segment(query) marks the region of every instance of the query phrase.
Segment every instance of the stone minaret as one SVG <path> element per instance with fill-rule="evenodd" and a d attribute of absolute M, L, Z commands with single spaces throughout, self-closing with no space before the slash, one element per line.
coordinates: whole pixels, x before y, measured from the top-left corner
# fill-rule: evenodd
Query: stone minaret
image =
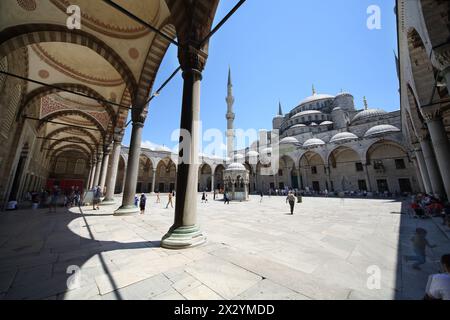
<path fill-rule="evenodd" d="M 226 116 L 227 122 L 227 156 L 231 158 L 233 158 L 234 154 L 234 147 L 235 147 L 234 143 L 235 137 L 234 124 L 235 114 L 233 111 L 233 105 L 235 100 L 233 96 L 232 89 L 231 73 L 231 69 L 229 69 L 228 78 L 228 88 L 226 100 L 227 104 L 227 112 Z"/>

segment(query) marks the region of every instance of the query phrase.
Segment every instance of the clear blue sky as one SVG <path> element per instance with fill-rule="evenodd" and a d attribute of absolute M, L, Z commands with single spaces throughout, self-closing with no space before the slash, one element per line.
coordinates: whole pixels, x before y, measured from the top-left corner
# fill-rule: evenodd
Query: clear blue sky
<path fill-rule="evenodd" d="M 342 89 L 353 94 L 358 108 L 362 108 L 363 95 L 367 97 L 370 106 L 390 111 L 399 109 L 398 83 L 393 50 L 397 51 L 396 36 L 396 18 L 394 12 L 395 0 L 284 0 L 280 1 L 266 0 L 248 0 L 210 41 L 209 57 L 202 82 L 201 105 L 201 117 L 204 129 L 215 128 L 226 131 L 226 106 L 225 102 L 228 66 L 231 66 L 234 89 L 236 118 L 234 127 L 245 129 L 272 129 L 272 118 L 276 113 L 280 99 L 285 113 L 292 109 L 304 98 L 310 95 L 313 83 L 319 93 L 337 94 Z M 151 104 L 143 135 L 143 140 L 172 147 L 176 144 L 171 139 L 172 130 L 179 128 L 182 90 L 182 78 L 180 73 Z M 178 65 L 176 48 L 172 46 L 166 55 L 155 83 L 155 90 Z M 366 25 L 368 6 L 374 4 L 381 8 L 381 30 L 369 30 Z M 238 1 L 232 0 L 221 0 L 215 20 L 219 22 Z M 130 129 L 129 127 L 123 142 L 129 145 Z"/>

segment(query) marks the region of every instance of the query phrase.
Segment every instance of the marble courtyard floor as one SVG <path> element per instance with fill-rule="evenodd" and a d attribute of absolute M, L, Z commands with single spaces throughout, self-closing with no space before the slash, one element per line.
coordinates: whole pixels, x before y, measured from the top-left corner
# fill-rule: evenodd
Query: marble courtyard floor
<path fill-rule="evenodd" d="M 401 212 L 403 203 L 391 200 L 379 200 L 304 198 L 304 202 L 296 207 L 296 215 L 290 216 L 283 197 L 265 197 L 261 204 L 258 196 L 252 197 L 250 202 L 225 205 L 220 201 L 201 204 L 199 195 L 198 213 L 200 225 L 208 235 L 208 243 L 200 247 L 176 252 L 160 248 L 160 240 L 172 223 L 174 210 L 164 208 L 167 197 L 162 197 L 162 204 L 155 204 L 155 197 L 149 197 L 146 215 L 127 217 L 114 217 L 112 213 L 116 206 L 103 206 L 99 212 L 86 207 L 67 210 L 60 208 L 56 214 L 43 209 L 0 213 L 0 299 L 418 299 L 422 298 L 428 275 L 438 271 L 440 254 L 450 252 L 449 232 L 440 226 L 440 220 L 416 220 Z M 429 251 L 428 261 L 421 271 L 417 271 L 401 260 L 402 255 L 412 253 L 409 239 L 418 225 L 429 230 L 429 241 L 439 246 Z M 380 270 L 380 289 L 369 289 L 367 285 L 371 271 Z M 68 272 L 75 266 L 80 268 L 78 288 L 69 288 L 67 282 L 74 279 Z"/>

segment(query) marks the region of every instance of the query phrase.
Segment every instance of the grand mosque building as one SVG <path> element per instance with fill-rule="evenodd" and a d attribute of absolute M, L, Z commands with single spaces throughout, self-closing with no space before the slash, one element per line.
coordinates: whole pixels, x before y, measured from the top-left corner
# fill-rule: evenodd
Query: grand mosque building
<path fill-rule="evenodd" d="M 202 155 L 202 164 L 199 169 L 198 191 L 225 190 L 227 184 L 224 180 L 224 173 L 230 161 L 240 163 L 249 173 L 249 193 L 255 193 L 282 190 L 302 190 L 313 194 L 342 192 L 353 195 L 367 194 L 377 196 L 424 191 L 421 181 L 417 179 L 415 161 L 406 147 L 401 129 L 401 118 L 400 111 L 387 112 L 380 108 L 369 107 L 365 98 L 363 108 L 359 110 L 355 107 L 354 98 L 350 93 L 342 92 L 336 95 L 320 94 L 313 88 L 313 94 L 303 100 L 288 113 L 284 113 L 280 104 L 277 115 L 273 119 L 273 127 L 271 131 L 263 130 L 267 136 L 267 142 L 263 144 L 257 141 L 245 150 L 227 150 L 229 157 L 225 159 Z M 142 148 L 137 192 L 168 192 L 176 188 L 176 157 L 166 148 L 148 149 Z M 279 136 L 279 160 L 277 173 L 268 175 L 261 170 L 267 165 L 262 159 L 272 154 L 272 134 L 276 129 Z M 234 145 L 234 120 L 232 88 L 231 78 L 229 74 L 226 118 L 228 122 L 227 138 L 228 149 Z M 123 147 L 116 187 L 117 194 L 122 191 L 124 178 L 126 170 L 127 148 Z"/>

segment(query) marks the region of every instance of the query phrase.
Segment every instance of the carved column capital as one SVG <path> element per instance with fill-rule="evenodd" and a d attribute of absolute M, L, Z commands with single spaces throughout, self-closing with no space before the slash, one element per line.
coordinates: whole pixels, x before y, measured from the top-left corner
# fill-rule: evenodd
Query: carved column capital
<path fill-rule="evenodd" d="M 447 44 L 433 48 L 433 53 L 432 57 L 436 65 L 440 70 L 444 70 L 450 67 L 450 43 L 447 43 Z"/>
<path fill-rule="evenodd" d="M 422 114 L 425 119 L 427 122 L 430 121 L 438 120 L 442 118 L 442 112 L 440 106 L 436 105 L 432 105 L 434 106 L 430 106 L 421 108 Z"/>
<path fill-rule="evenodd" d="M 179 47 L 178 54 L 179 61 L 182 69 L 185 72 L 189 70 L 193 70 L 198 71 L 196 72 L 200 74 L 197 75 L 201 77 L 201 73 L 204 69 L 208 56 L 204 51 L 196 47 L 194 43 L 192 42 L 185 45 L 186 46 Z"/>

